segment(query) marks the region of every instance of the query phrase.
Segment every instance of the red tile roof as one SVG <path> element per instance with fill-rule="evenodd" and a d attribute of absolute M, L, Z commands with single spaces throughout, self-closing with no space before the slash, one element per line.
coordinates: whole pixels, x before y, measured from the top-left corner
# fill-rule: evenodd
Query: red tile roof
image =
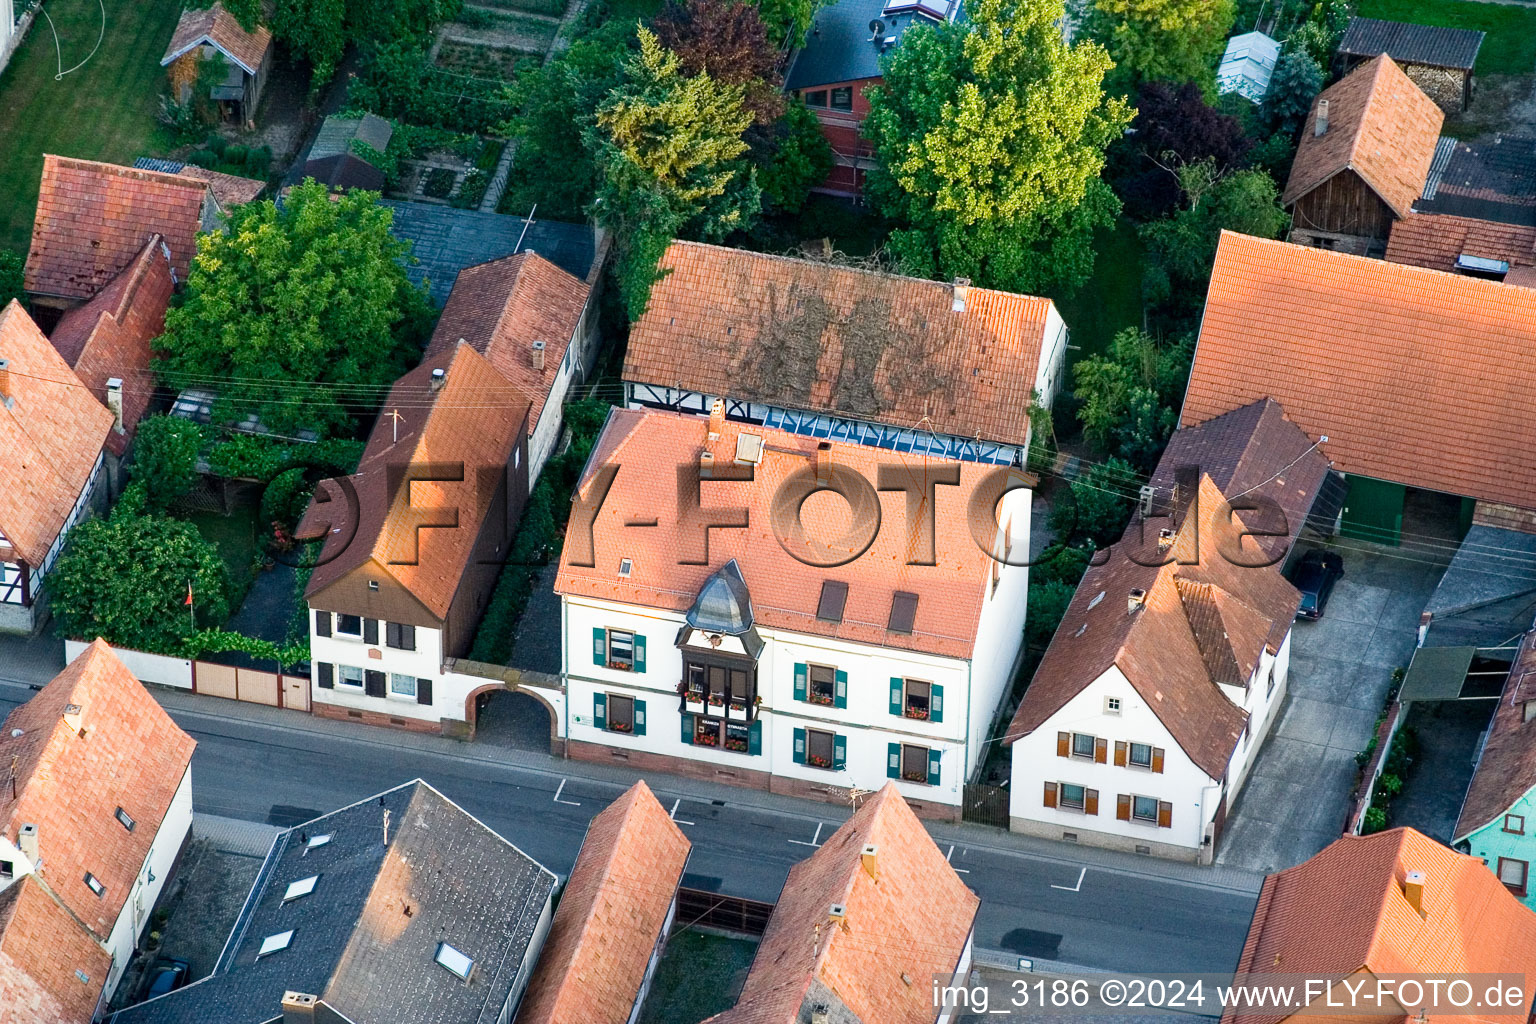
<path fill-rule="evenodd" d="M 1516 802 L 1536 787 L 1536 719 L 1526 720 L 1523 707 L 1526 700 L 1536 699 L 1532 688 L 1536 683 L 1536 629 L 1525 635 L 1494 713 L 1452 836 L 1458 842 L 1480 829 L 1501 819 Z"/>
<path fill-rule="evenodd" d="M 467 343 L 435 360 L 427 361 L 397 380 L 383 406 L 352 482 L 358 497 L 360 519 L 355 525 L 336 520 L 347 508 L 343 500 L 312 505 L 299 532 L 306 537 L 326 519 L 333 530 L 305 593 L 313 601 L 329 586 L 370 561 L 406 589 L 435 619 L 445 619 L 495 495 L 485 484 L 487 471 L 503 472 L 522 437 L 531 400 Z M 463 467 L 462 482 L 415 482 L 402 486 L 404 468 L 431 464 Z M 423 510 L 457 509 L 457 528 L 417 529 L 426 519 L 441 523 L 440 513 L 424 516 Z M 445 369 L 444 383 L 435 390 L 430 380 L 433 368 Z"/>
<path fill-rule="evenodd" d="M 245 30 L 234 16 L 228 13 L 220 2 L 204 9 L 187 9 L 183 11 L 161 63 L 163 67 L 198 45 L 208 41 L 249 74 L 255 74 L 261 66 L 272 44 L 271 32 L 261 24 L 251 31 Z"/>
<path fill-rule="evenodd" d="M 1461 855 L 1411 829 L 1401 828 L 1364 837 L 1344 836 L 1301 865 L 1270 875 L 1263 887 L 1238 967 L 1239 974 L 1282 975 L 1298 978 L 1341 978 L 1362 969 L 1376 975 L 1523 974 L 1526 1000 L 1509 1014 L 1482 1008 L 1476 1017 L 1491 1024 L 1525 1024 L 1536 986 L 1536 914 L 1522 905 L 1478 858 Z M 1410 905 L 1402 884 L 1407 871 L 1424 871 L 1423 916 Z M 1229 1012 L 1223 1019 L 1263 1024 L 1284 1020 L 1286 1015 L 1263 1016 L 1249 1009 L 1239 1017 Z M 1469 1019 L 1460 1013 L 1436 1013 L 1421 1019 L 1445 1024 Z M 1411 1018 L 1385 1015 L 1370 1019 L 1407 1021 Z"/>
<path fill-rule="evenodd" d="M 466 341 L 504 376 L 533 400 L 527 429 L 532 433 L 583 313 L 590 290 L 589 286 L 535 253 L 522 253 L 467 268 L 459 273 L 427 349 L 427 360 L 451 351 L 459 341 Z M 533 369 L 531 343 L 540 340 L 546 344 L 544 370 Z"/>
<path fill-rule="evenodd" d="M 963 311 L 955 311 L 952 285 L 679 240 L 673 243 L 659 263 L 664 276 L 655 284 L 646 313 L 630 328 L 624 379 L 906 427 L 922 427 L 949 434 L 1024 446 L 1029 434 L 1028 411 L 1042 349 L 1051 300 L 971 287 Z"/>
<path fill-rule="evenodd" d="M 14 765 L 16 797 L 8 785 L 0 789 L 0 831 L 14 843 L 21 824 L 36 824 L 42 877 L 79 922 L 104 941 L 110 935 L 173 799 L 188 770 L 195 742 L 183 732 L 100 638 L 26 703 L 14 709 L 0 728 L 0 765 Z M 88 871 L 103 883 L 106 892 L 98 897 L 82 881 Z M 131 832 L 114 816 L 121 807 L 136 825 Z"/>
<path fill-rule="evenodd" d="M 1424 188 L 1444 117 L 1443 112 L 1385 53 L 1365 63 L 1317 96 L 1303 130 L 1282 201 L 1289 206 L 1345 169 L 1356 172 L 1399 217 L 1406 217 Z M 1323 102 L 1329 103 L 1326 130 L 1321 136 L 1315 133 L 1318 110 Z"/>
<path fill-rule="evenodd" d="M 1419 266 L 1446 272 L 1456 272 L 1457 259 L 1462 255 L 1505 261 L 1512 266 L 1536 266 L 1536 226 L 1509 224 L 1472 218 L 1439 214 L 1415 214 L 1394 222 L 1385 255 L 1388 261 Z"/>
<path fill-rule="evenodd" d="M 790 871 L 735 1008 L 710 1018 L 708 1024 L 789 1024 L 806 1019 L 801 1008 L 813 991 L 825 991 L 827 999 L 840 1001 L 851 1019 L 882 1024 L 931 1024 L 936 1015 L 932 993 L 933 977 L 951 975 L 959 965 L 971 935 L 980 899 L 965 886 L 891 782 L 885 785 L 811 855 Z M 862 854 L 867 845 L 875 845 L 874 876 L 865 869 Z M 829 909 L 836 904 L 846 908 L 842 922 L 830 918 Z"/>
<path fill-rule="evenodd" d="M 15 561 L 19 557 L 34 566 L 42 565 L 88 480 L 112 427 L 113 417 L 96 397 L 87 389 L 15 299 L 0 312 L 0 357 L 9 360 L 8 401 L 0 398 L 0 450 L 5 452 L 9 470 L 0 492 L 0 560 Z"/>
<path fill-rule="evenodd" d="M 191 164 L 185 164 L 177 174 L 204 182 L 221 208 L 226 210 L 233 206 L 254 201 L 268 185 L 263 181 L 214 171 Z"/>
<path fill-rule="evenodd" d="M 160 233 L 168 244 L 178 280 L 184 280 L 195 247 L 208 185 L 180 175 L 51 155 L 45 157 L 34 227 L 25 269 L 25 289 L 30 292 L 73 299 L 89 299 L 101 290 L 139 255 L 152 234 Z"/>
<path fill-rule="evenodd" d="M 117 455 L 122 455 L 149 403 L 154 383 L 149 369 L 152 356 L 151 342 L 164 332 L 165 315 L 174 287 L 167 251 L 158 235 L 153 235 L 136 260 L 90 301 L 63 314 L 50 339 L 91 395 L 104 403 L 108 379 L 121 379 L 124 433 L 113 430 L 107 437 L 107 447 Z"/>
<path fill-rule="evenodd" d="M 1536 379 L 1536 290 L 1225 232 L 1218 249 L 1181 420 L 1188 427 L 1262 398 L 1274 398 L 1308 436 L 1329 435 L 1328 454 L 1342 471 L 1525 508 L 1536 508 L 1535 421 L 1528 412 L 1529 381 Z"/>
<path fill-rule="evenodd" d="M 593 819 L 561 898 L 556 915 L 517 1015 L 518 1024 L 628 1024 L 651 958 L 665 937 L 664 928 L 689 855 L 691 844 L 642 779 Z"/>
<path fill-rule="evenodd" d="M 36 878 L 27 875 L 0 892 L 0 1024 L 87 1024 L 91 1021 L 109 973 L 111 957 Z"/>
<path fill-rule="evenodd" d="M 866 551 L 838 568 L 818 568 L 789 555 L 778 539 L 772 513 L 774 496 L 789 478 L 812 471 L 817 455 L 816 439 L 732 422 L 724 422 L 718 442 L 707 442 L 707 418 L 671 412 L 614 409 L 578 485 L 589 498 L 598 468 L 609 463 L 620 467 L 592 528 L 594 568 L 573 564 L 583 554 L 573 542 L 565 544 L 555 589 L 559 593 L 678 611 L 689 608 L 706 578 L 728 561 L 736 559 L 750 591 L 757 623 L 770 627 L 958 658 L 970 658 L 993 564 L 971 537 L 967 508 L 972 494 L 994 467 L 909 456 L 861 445 L 831 442 L 831 463 L 874 484 L 883 465 L 918 483 L 926 471 L 958 471 L 959 485 L 937 487 L 934 565 L 909 565 L 913 543 L 905 532 L 906 496 L 900 492 L 880 492 L 881 517 L 877 535 Z M 681 564 L 697 532 L 670 513 L 678 466 L 699 459 L 707 444 L 720 467 L 730 467 L 742 435 L 761 437 L 764 450 L 753 481 L 704 484 L 702 506 L 747 508 L 748 528 L 709 530 L 707 564 Z M 809 538 L 841 538 L 850 529 L 845 501 L 812 496 L 801 509 L 805 532 Z M 829 579 L 850 584 L 842 622 L 821 621 L 816 614 L 821 583 Z M 893 595 L 899 591 L 919 595 L 914 627 L 909 635 L 887 630 Z M 667 508 L 657 527 L 640 530 L 625 525 L 632 519 L 657 519 L 658 503 Z M 621 559 L 632 560 L 630 576 L 617 575 Z"/>
<path fill-rule="evenodd" d="M 1221 780 L 1245 726 L 1247 714 L 1224 694 L 1217 683 L 1246 686 L 1264 649 L 1276 654 L 1292 624 L 1301 597 L 1275 566 L 1248 569 L 1232 563 L 1233 528 L 1247 529 L 1209 476 L 1201 476 L 1196 504 L 1197 519 L 1191 524 L 1187 511 L 1181 511 L 1169 555 L 1176 559 L 1160 567 L 1156 532 L 1148 529 L 1146 542 L 1140 539 L 1140 523 L 1132 523 L 1122 540 L 1087 570 L 1007 730 L 1006 743 L 1037 730 L 1111 666 L 1118 667 L 1194 763 L 1212 779 Z M 1252 540 L 1243 543 L 1245 559 L 1265 560 Z M 1142 607 L 1133 611 L 1128 603 L 1133 589 L 1144 592 Z"/>

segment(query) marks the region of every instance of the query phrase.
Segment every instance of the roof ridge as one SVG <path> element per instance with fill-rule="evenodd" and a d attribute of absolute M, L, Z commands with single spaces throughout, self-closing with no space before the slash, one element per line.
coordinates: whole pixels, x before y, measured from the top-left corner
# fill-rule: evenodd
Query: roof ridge
<path fill-rule="evenodd" d="M 182 188 L 196 188 L 206 192 L 208 188 L 206 181 L 182 175 L 96 160 L 45 153 L 45 161 L 52 161 L 58 166 L 81 170 L 94 170 L 114 176 L 164 184 Z"/>

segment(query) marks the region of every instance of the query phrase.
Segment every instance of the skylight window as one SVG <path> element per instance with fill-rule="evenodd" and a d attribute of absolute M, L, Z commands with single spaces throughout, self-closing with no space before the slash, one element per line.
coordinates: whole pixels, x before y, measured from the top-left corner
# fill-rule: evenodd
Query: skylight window
<path fill-rule="evenodd" d="M 474 961 L 469 957 L 447 943 L 439 943 L 434 960 L 460 978 L 468 980 L 474 966 Z"/>
<path fill-rule="evenodd" d="M 310 894 L 315 890 L 319 875 L 315 875 L 291 883 L 286 890 L 282 901 L 285 903 Z"/>
<path fill-rule="evenodd" d="M 323 834 L 310 837 L 307 842 L 306 849 L 314 849 L 324 845 L 330 842 L 332 838 L 332 834 Z"/>
<path fill-rule="evenodd" d="M 266 937 L 263 941 L 257 955 L 258 959 L 282 950 L 288 947 L 294 934 L 293 929 Z"/>
<path fill-rule="evenodd" d="M 134 831 L 135 825 L 135 821 L 122 807 L 118 807 L 115 812 L 115 817 L 126 830 L 130 832 Z"/>
<path fill-rule="evenodd" d="M 622 558 L 619 567 L 619 575 L 626 578 L 631 575 L 633 567 L 633 563 L 631 559 L 627 558 Z"/>
<path fill-rule="evenodd" d="M 893 596 L 891 609 L 888 621 L 888 631 L 898 633 L 909 634 L 913 631 L 918 595 L 908 592 L 896 592 Z"/>
<path fill-rule="evenodd" d="M 836 581 L 823 581 L 816 617 L 820 620 L 828 622 L 842 622 L 848 590 L 848 584 Z"/>
<path fill-rule="evenodd" d="M 88 872 L 84 875 L 84 882 L 96 896 L 101 897 L 104 895 L 105 889 L 104 885 L 92 873 Z"/>

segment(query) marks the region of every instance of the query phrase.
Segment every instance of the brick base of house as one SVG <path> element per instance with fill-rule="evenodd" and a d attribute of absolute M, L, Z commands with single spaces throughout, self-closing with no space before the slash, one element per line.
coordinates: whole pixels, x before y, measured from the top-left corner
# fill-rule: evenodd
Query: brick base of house
<path fill-rule="evenodd" d="M 675 757 L 654 752 L 625 749 L 581 741 L 570 741 L 567 755 L 572 759 L 605 764 L 623 764 L 642 772 L 659 772 L 699 780 L 763 790 L 778 794 L 847 805 L 848 801 L 846 788 L 728 764 Z M 908 805 L 920 818 L 956 822 L 961 821 L 961 807 L 938 803 L 909 800 Z"/>
<path fill-rule="evenodd" d="M 1140 854 L 1170 860 L 1199 863 L 1200 852 L 1198 848 L 1157 841 L 1153 834 L 1161 830 L 1149 828 L 1146 837 L 1112 834 L 1066 823 L 1046 822 L 1014 816 L 1010 820 L 1010 831 L 1041 838 L 1074 842 L 1084 845 Z"/>
<path fill-rule="evenodd" d="M 371 725 L 406 729 L 410 731 L 442 735 L 444 731 L 441 722 L 396 716 L 377 712 L 315 702 L 311 709 L 313 714 L 330 719 L 359 721 Z"/>

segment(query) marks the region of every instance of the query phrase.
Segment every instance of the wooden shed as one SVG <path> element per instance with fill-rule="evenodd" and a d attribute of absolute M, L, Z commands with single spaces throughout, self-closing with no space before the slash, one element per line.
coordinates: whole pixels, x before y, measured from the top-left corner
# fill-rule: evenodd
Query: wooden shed
<path fill-rule="evenodd" d="M 1337 49 L 1342 71 L 1347 73 L 1366 61 L 1383 54 L 1390 56 L 1416 85 L 1448 114 L 1468 110 L 1474 96 L 1474 66 L 1485 34 L 1481 31 L 1428 26 L 1358 17 L 1352 17 Z"/>
<path fill-rule="evenodd" d="M 271 32 L 263 25 L 248 30 L 219 3 L 215 2 L 210 8 L 184 10 L 161 62 L 162 67 L 170 67 L 177 103 L 187 103 L 197 79 L 197 66 L 203 59 L 222 58 L 228 66 L 227 76 L 212 85 L 209 98 L 217 103 L 223 120 L 253 128 L 262 90 L 272 63 L 273 49 Z"/>

